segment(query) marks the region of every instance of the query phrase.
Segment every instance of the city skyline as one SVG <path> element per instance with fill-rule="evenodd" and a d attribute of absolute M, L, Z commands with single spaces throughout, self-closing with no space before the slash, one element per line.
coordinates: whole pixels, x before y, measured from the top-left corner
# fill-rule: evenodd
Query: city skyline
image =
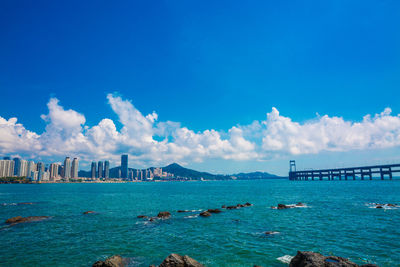
<path fill-rule="evenodd" d="M 73 7 L 65 3 L 54 4 L 36 3 L 36 13 L 13 2 L 3 3 L 0 9 L 1 34 L 4 40 L 1 44 L 0 83 L 2 103 L 0 107 L 0 155 L 45 161 L 63 161 L 65 155 L 79 158 L 82 165 L 90 169 L 91 162 L 108 160 L 113 164 L 119 162 L 121 154 L 128 154 L 131 164 L 138 168 L 166 165 L 175 162 L 190 168 L 216 173 L 229 173 L 260 170 L 282 175 L 287 173 L 289 159 L 295 159 L 302 168 L 323 168 L 346 165 L 366 165 L 400 161 L 400 104 L 399 100 L 400 46 L 398 11 L 400 2 L 356 1 L 317 2 L 310 5 L 294 2 L 289 5 L 258 1 L 247 5 L 237 2 L 213 3 L 212 8 L 202 9 L 195 3 L 166 3 L 157 7 L 145 2 L 119 3 L 107 19 L 102 15 L 109 12 L 108 6 L 99 3 L 97 12 L 87 12 L 94 7 L 88 3 Z M 75 22 L 70 18 L 86 18 Z"/>

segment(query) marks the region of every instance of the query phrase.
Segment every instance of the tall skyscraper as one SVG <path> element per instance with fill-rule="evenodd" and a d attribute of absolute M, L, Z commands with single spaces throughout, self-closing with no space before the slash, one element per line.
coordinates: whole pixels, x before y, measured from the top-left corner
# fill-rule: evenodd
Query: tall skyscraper
<path fill-rule="evenodd" d="M 29 161 L 28 164 L 27 177 L 31 177 L 31 173 L 36 171 L 36 163 L 35 165 L 34 161 Z"/>
<path fill-rule="evenodd" d="M 38 162 L 36 165 L 37 167 L 37 171 L 41 171 L 44 172 L 44 167 L 45 167 L 43 163 L 42 162 Z"/>
<path fill-rule="evenodd" d="M 104 162 L 100 161 L 98 163 L 98 177 L 99 179 L 103 178 L 103 163 Z"/>
<path fill-rule="evenodd" d="M 64 174 L 63 178 L 67 179 L 71 178 L 71 162 L 69 157 L 66 157 L 64 161 Z"/>
<path fill-rule="evenodd" d="M 21 159 L 19 162 L 19 168 L 17 176 L 22 177 L 27 177 L 28 171 L 28 162 L 25 160 Z"/>
<path fill-rule="evenodd" d="M 121 156 L 121 178 L 127 179 L 128 177 L 128 154 L 127 156 L 126 154 Z"/>
<path fill-rule="evenodd" d="M 104 164 L 104 177 L 105 179 L 109 179 L 110 178 L 109 175 L 109 161 L 105 161 Z"/>
<path fill-rule="evenodd" d="M 91 165 L 91 177 L 93 180 L 96 179 L 96 162 L 92 162 Z"/>
<path fill-rule="evenodd" d="M 51 163 L 53 164 L 50 164 L 50 180 L 53 180 L 57 178 L 58 176 L 59 168 L 59 164 L 55 163 Z"/>
<path fill-rule="evenodd" d="M 13 159 L 14 163 L 14 173 L 12 173 L 16 176 L 20 175 L 19 174 L 20 164 L 21 159 L 17 157 Z"/>
<path fill-rule="evenodd" d="M 78 158 L 74 158 L 72 162 L 71 173 L 72 178 L 78 178 L 78 174 L 79 162 Z"/>
<path fill-rule="evenodd" d="M 14 166 L 15 162 L 12 160 L 0 160 L 0 177 L 10 177 L 14 176 Z"/>

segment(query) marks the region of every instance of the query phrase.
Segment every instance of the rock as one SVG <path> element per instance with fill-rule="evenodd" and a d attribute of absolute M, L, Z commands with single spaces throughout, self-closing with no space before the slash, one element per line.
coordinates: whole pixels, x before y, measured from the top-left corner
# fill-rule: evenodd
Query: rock
<path fill-rule="evenodd" d="M 305 204 L 300 202 L 296 204 L 296 206 L 300 206 L 301 207 L 305 206 Z"/>
<path fill-rule="evenodd" d="M 395 204 L 389 204 L 391 203 L 387 204 L 387 206 L 392 207 L 397 207 L 397 205 Z"/>
<path fill-rule="evenodd" d="M 358 267 L 357 264 L 347 259 L 335 256 L 330 256 L 326 257 L 319 253 L 315 253 L 310 251 L 298 251 L 296 256 L 290 261 L 289 267 Z"/>
<path fill-rule="evenodd" d="M 151 221 L 151 222 L 155 220 L 155 218 L 153 217 L 148 220 Z"/>
<path fill-rule="evenodd" d="M 15 224 L 28 222 L 39 221 L 44 220 L 50 218 L 49 216 L 31 216 L 27 217 L 17 216 L 16 217 L 10 218 L 5 221 L 5 223 L 10 224 Z"/>
<path fill-rule="evenodd" d="M 224 205 L 220 208 L 226 208 L 226 205 Z"/>
<path fill-rule="evenodd" d="M 237 204 L 238 209 L 239 208 L 242 207 L 246 207 L 242 204 Z"/>
<path fill-rule="evenodd" d="M 118 255 L 115 255 L 108 258 L 104 261 L 98 261 L 93 264 L 92 267 L 121 267 L 125 266 L 124 262 L 122 257 Z"/>
<path fill-rule="evenodd" d="M 94 211 L 87 211 L 83 212 L 83 214 L 92 214 L 97 212 Z"/>
<path fill-rule="evenodd" d="M 283 204 L 282 204 L 278 204 L 277 209 L 288 209 L 291 207 Z"/>
<path fill-rule="evenodd" d="M 186 255 L 184 256 L 182 256 L 178 254 L 171 254 L 158 266 L 161 267 L 203 267 L 205 266 L 201 264 L 192 258 Z"/>
<path fill-rule="evenodd" d="M 167 219 L 171 216 L 171 213 L 167 211 L 162 211 L 164 212 L 159 212 L 157 216 L 158 218 Z"/>
<path fill-rule="evenodd" d="M 243 205 L 248 207 L 249 206 L 253 206 L 253 204 L 252 204 L 248 202 Z"/>
<path fill-rule="evenodd" d="M 235 206 L 229 206 L 225 208 L 229 210 L 233 209 L 237 209 L 239 207 Z"/>
<path fill-rule="evenodd" d="M 189 210 L 179 210 L 176 212 L 181 213 L 189 212 Z"/>
<path fill-rule="evenodd" d="M 255 265 L 252 267 L 261 267 L 263 266 Z"/>
<path fill-rule="evenodd" d="M 218 209 L 208 209 L 207 211 L 210 213 L 221 213 L 222 211 Z"/>
<path fill-rule="evenodd" d="M 200 213 L 200 216 L 204 217 L 208 217 L 211 216 L 211 213 L 207 211 L 204 211 Z"/>
<path fill-rule="evenodd" d="M 137 218 L 148 218 L 148 216 L 144 215 L 138 215 Z"/>
<path fill-rule="evenodd" d="M 279 233 L 280 232 L 272 231 L 268 231 L 264 233 L 267 235 L 274 235 Z"/>
<path fill-rule="evenodd" d="M 22 203 L 17 203 L 17 205 L 33 205 L 33 203 L 31 202 L 20 202 Z"/>
<path fill-rule="evenodd" d="M 381 209 L 384 208 L 380 205 L 376 206 L 377 209 Z"/>

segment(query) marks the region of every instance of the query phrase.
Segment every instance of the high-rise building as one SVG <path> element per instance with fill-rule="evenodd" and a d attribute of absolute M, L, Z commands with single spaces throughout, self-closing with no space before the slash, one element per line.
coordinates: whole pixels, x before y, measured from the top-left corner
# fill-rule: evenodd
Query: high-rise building
<path fill-rule="evenodd" d="M 92 162 L 91 165 L 91 177 L 93 180 L 96 179 L 96 162 Z"/>
<path fill-rule="evenodd" d="M 14 163 L 14 173 L 12 173 L 16 176 L 20 175 L 19 174 L 20 164 L 21 159 L 17 157 L 13 159 Z"/>
<path fill-rule="evenodd" d="M 71 173 L 71 177 L 74 178 L 78 178 L 78 174 L 79 162 L 78 158 L 74 158 L 72 162 Z"/>
<path fill-rule="evenodd" d="M 27 177 L 28 171 L 28 162 L 25 160 L 21 159 L 19 162 L 19 168 L 17 176 L 22 177 Z"/>
<path fill-rule="evenodd" d="M 64 161 L 64 174 L 63 178 L 67 179 L 71 178 L 71 162 L 69 157 L 66 157 Z"/>
<path fill-rule="evenodd" d="M 51 165 L 50 163 L 50 180 L 54 180 L 58 178 L 59 168 L 60 165 L 56 163 L 52 163 Z"/>
<path fill-rule="evenodd" d="M 14 176 L 14 164 L 15 164 L 14 160 L 0 160 L 0 177 L 10 177 Z"/>
<path fill-rule="evenodd" d="M 104 177 L 105 179 L 109 179 L 110 178 L 109 175 L 110 171 L 109 170 L 109 161 L 105 161 L 104 164 Z"/>
<path fill-rule="evenodd" d="M 36 171 L 36 163 L 35 165 L 34 161 L 30 161 L 28 162 L 27 173 L 27 174 L 28 179 L 31 175 L 31 172 L 34 171 Z"/>
<path fill-rule="evenodd" d="M 100 161 L 98 163 L 98 177 L 99 179 L 103 178 L 103 163 L 104 162 Z"/>
<path fill-rule="evenodd" d="M 126 178 L 124 179 L 128 178 L 128 154 L 127 156 L 126 154 L 121 156 L 121 178 Z"/>
<path fill-rule="evenodd" d="M 37 167 L 37 171 L 41 171 L 44 172 L 44 168 L 45 168 L 44 164 L 42 162 L 38 162 L 36 165 Z"/>

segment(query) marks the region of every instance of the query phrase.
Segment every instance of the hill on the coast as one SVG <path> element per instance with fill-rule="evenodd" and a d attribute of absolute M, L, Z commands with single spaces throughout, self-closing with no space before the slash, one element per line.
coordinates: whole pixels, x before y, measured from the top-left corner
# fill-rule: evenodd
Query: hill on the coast
<path fill-rule="evenodd" d="M 186 168 L 176 163 L 173 163 L 167 166 L 162 167 L 163 172 L 167 172 L 172 174 L 178 178 L 189 178 L 194 180 L 198 180 L 202 179 L 207 180 L 229 180 L 236 179 L 241 180 L 264 179 L 278 179 L 285 178 L 266 172 L 261 172 L 241 173 L 229 175 L 215 174 L 210 173 L 206 172 L 202 172 Z M 118 177 L 119 175 L 120 166 L 116 167 L 110 169 L 110 177 Z M 80 170 L 79 173 L 79 177 L 91 177 L 91 172 Z M 137 169 L 129 168 L 130 171 L 131 169 L 135 174 Z M 150 170 L 153 171 L 156 167 L 151 167 Z"/>

